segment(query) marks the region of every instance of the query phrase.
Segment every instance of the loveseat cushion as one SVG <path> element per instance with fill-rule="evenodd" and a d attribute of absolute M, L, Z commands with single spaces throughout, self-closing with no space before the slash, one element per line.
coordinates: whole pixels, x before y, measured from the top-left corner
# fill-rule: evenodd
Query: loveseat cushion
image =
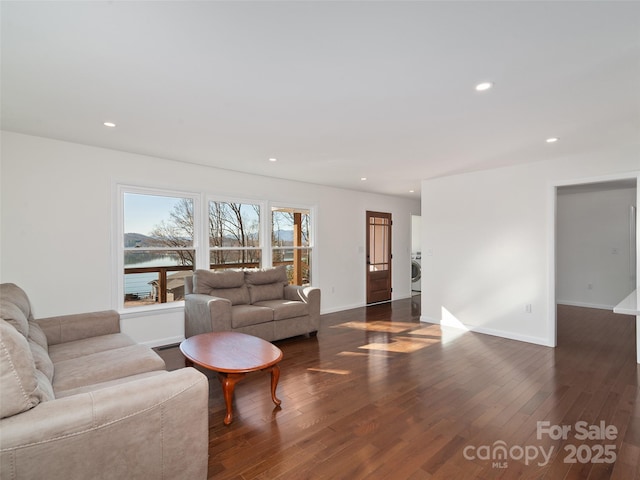
<path fill-rule="evenodd" d="M 208 295 L 215 297 L 223 298 L 229 300 L 232 305 L 246 305 L 250 303 L 250 294 L 248 289 L 246 285 L 242 285 L 241 287 L 234 288 L 216 289 L 211 289 Z"/>
<path fill-rule="evenodd" d="M 270 283 L 272 284 L 256 285 L 248 285 L 250 299 L 250 303 L 253 304 L 267 300 L 275 300 L 284 298 L 284 285 L 281 283 Z"/>
<path fill-rule="evenodd" d="M 52 399 L 46 389 L 41 388 L 39 382 L 46 384 L 47 380 L 44 375 L 37 375 L 34 360 L 27 339 L 13 326 L 4 320 L 0 320 L 0 386 L 0 418 L 8 417 L 33 408 L 40 402 Z"/>
<path fill-rule="evenodd" d="M 265 307 L 250 305 L 240 305 L 232 307 L 231 312 L 231 324 L 232 328 L 238 328 L 269 322 L 274 320 L 274 313 L 272 309 Z"/>
<path fill-rule="evenodd" d="M 232 305 L 244 305 L 250 303 L 250 296 L 249 291 L 244 281 L 244 274 L 242 271 L 228 270 L 214 272 L 206 270 L 195 270 L 193 277 L 193 283 L 194 293 L 199 294 L 204 294 L 217 297 L 224 298 L 230 301 Z"/>
<path fill-rule="evenodd" d="M 194 272 L 193 279 L 193 283 L 194 293 L 199 294 L 209 294 L 209 291 L 213 289 L 217 289 L 236 288 L 245 285 L 244 274 L 242 271 L 232 270 L 214 271 L 199 269 Z"/>
<path fill-rule="evenodd" d="M 251 270 L 245 270 L 245 279 L 249 289 L 250 298 L 251 304 L 268 300 L 276 300 L 284 298 L 284 288 L 288 283 L 285 265 L 272 268 Z"/>
<path fill-rule="evenodd" d="M 281 300 L 268 300 L 257 303 L 256 306 L 262 306 L 267 307 L 273 310 L 274 321 L 283 320 L 291 318 L 301 317 L 309 315 L 309 305 L 306 303 L 301 301 Z"/>
<path fill-rule="evenodd" d="M 286 265 L 264 269 L 251 269 L 243 271 L 246 283 L 250 285 L 260 285 L 276 283 L 280 283 L 284 285 L 288 284 L 288 280 L 286 272 Z"/>

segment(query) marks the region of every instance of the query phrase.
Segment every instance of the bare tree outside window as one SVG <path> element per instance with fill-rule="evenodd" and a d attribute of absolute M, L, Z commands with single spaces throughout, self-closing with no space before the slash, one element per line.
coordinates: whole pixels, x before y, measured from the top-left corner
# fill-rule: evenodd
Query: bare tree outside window
<path fill-rule="evenodd" d="M 211 268 L 253 267 L 261 265 L 260 226 L 260 205 L 212 201 L 209 205 L 209 216 L 210 258 Z"/>
<path fill-rule="evenodd" d="M 189 247 L 193 246 L 194 231 L 193 210 L 193 202 L 189 199 L 182 198 L 174 207 L 169 219 L 161 221 L 151 232 L 151 237 L 158 246 L 169 247 Z M 192 250 L 176 250 L 179 260 L 179 265 L 195 265 L 195 252 Z"/>

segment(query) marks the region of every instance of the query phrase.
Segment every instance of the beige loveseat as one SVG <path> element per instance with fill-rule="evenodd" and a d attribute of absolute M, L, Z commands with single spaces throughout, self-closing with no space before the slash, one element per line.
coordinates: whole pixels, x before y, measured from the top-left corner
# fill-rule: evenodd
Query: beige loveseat
<path fill-rule="evenodd" d="M 320 309 L 320 288 L 289 285 L 285 267 L 281 266 L 275 268 L 259 269 L 211 271 L 207 270 L 195 270 L 193 277 L 185 277 L 185 334 L 187 338 L 198 334 L 219 331 L 235 331 L 252 335 L 271 341 L 307 334 L 315 335 L 319 329 Z"/>
<path fill-rule="evenodd" d="M 119 315 L 112 311 L 34 319 L 27 294 L 14 284 L 1 284 L 0 293 L 0 472 L 1 480 L 22 479 L 203 479 L 207 478 L 208 446 L 208 381 L 204 375 L 191 367 L 167 373 L 163 360 L 150 348 L 135 343 L 131 338 L 120 332 Z"/>

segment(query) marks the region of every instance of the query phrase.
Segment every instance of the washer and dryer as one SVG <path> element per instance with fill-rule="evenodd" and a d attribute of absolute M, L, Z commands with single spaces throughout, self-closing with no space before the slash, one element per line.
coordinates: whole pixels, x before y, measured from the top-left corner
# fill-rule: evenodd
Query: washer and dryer
<path fill-rule="evenodd" d="M 411 268 L 411 272 L 412 292 L 421 292 L 421 252 L 416 252 L 412 254 Z"/>

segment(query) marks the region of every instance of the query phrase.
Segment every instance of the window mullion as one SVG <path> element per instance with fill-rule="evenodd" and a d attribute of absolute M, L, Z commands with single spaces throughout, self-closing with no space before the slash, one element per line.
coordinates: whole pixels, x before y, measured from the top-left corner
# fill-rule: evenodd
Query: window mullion
<path fill-rule="evenodd" d="M 271 242 L 273 237 L 272 234 L 271 208 L 269 202 L 263 202 L 261 205 L 261 215 L 262 229 L 261 227 L 262 237 L 260 243 L 262 247 L 263 263 L 265 267 L 273 267 L 272 248 Z"/>

